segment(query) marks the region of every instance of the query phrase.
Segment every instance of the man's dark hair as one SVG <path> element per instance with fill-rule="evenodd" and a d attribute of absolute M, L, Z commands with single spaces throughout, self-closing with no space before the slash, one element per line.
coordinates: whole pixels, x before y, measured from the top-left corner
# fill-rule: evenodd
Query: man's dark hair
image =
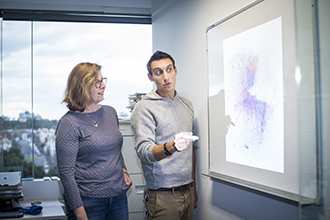
<path fill-rule="evenodd" d="M 173 67 L 175 67 L 175 62 L 173 58 L 168 54 L 164 52 L 160 51 L 156 51 L 150 58 L 147 64 L 147 68 L 150 75 L 152 75 L 151 64 L 154 61 L 168 58 L 171 59 L 172 63 L 173 63 Z"/>

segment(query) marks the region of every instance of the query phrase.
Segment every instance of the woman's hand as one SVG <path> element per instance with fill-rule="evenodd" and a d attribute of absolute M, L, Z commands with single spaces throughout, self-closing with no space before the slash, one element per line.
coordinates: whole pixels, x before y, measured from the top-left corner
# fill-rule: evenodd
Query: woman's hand
<path fill-rule="evenodd" d="M 74 213 L 77 219 L 78 220 L 88 220 L 88 218 L 84 208 L 84 206 L 81 206 L 73 210 Z"/>
<path fill-rule="evenodd" d="M 123 169 L 125 182 L 127 186 L 128 184 L 129 188 L 132 184 L 132 180 L 130 178 L 128 173 L 126 169 Z"/>

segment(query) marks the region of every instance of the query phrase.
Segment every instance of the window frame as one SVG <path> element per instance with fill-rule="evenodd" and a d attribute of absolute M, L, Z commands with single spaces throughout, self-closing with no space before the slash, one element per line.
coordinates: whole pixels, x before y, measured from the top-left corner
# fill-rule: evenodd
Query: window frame
<path fill-rule="evenodd" d="M 0 56 L 1 68 L 1 110 L 1 114 L 0 127 L 3 132 L 4 130 L 3 99 L 3 81 L 2 83 L 3 75 L 3 21 L 30 21 L 31 23 L 31 82 L 31 125 L 32 143 L 34 143 L 34 133 L 36 129 L 34 127 L 34 118 L 35 116 L 33 110 L 33 33 L 33 22 L 40 22 L 44 21 L 49 22 L 78 22 L 105 23 L 110 23 L 133 24 L 152 24 L 151 14 L 104 14 L 85 12 L 72 12 L 36 10 L 1 10 L 0 8 L 1 13 L 0 18 L 2 17 L 1 22 L 1 46 Z M 0 168 L 0 172 L 3 172 L 4 165 L 3 144 L 3 140 L 1 137 L 1 141 Z M 32 144 L 32 178 L 33 180 L 35 175 L 34 167 L 35 163 L 34 152 L 34 144 Z M 26 178 L 27 180 L 31 178 Z"/>

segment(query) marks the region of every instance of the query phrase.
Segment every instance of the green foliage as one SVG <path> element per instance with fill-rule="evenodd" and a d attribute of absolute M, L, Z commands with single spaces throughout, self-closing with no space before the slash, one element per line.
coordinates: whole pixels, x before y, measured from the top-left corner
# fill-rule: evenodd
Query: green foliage
<path fill-rule="evenodd" d="M 32 177 L 32 168 L 33 162 L 29 161 L 25 161 L 24 156 L 21 152 L 21 151 L 18 147 L 12 146 L 8 151 L 4 150 L 3 152 L 4 156 L 4 167 L 7 169 L 4 171 L 9 172 L 18 171 L 22 171 L 22 178 L 27 178 Z M 44 167 L 41 165 L 38 166 L 34 165 L 34 178 L 43 178 L 45 175 Z"/>
<path fill-rule="evenodd" d="M 59 176 L 58 173 L 58 171 L 57 166 L 52 166 L 51 168 L 50 166 L 49 172 L 48 170 L 47 176 Z"/>
<path fill-rule="evenodd" d="M 4 158 L 3 156 L 4 167 L 8 167 L 10 170 L 7 171 L 17 171 L 21 170 L 24 165 L 24 156 L 21 152 L 21 151 L 18 147 L 12 146 L 8 151 L 4 150 L 3 152 Z"/>
<path fill-rule="evenodd" d="M 25 178 L 32 177 L 32 164 L 34 163 L 30 162 L 26 162 L 24 168 L 23 167 L 22 177 Z M 43 178 L 45 176 L 45 172 L 43 166 L 41 165 L 38 166 L 34 165 L 34 178 Z"/>

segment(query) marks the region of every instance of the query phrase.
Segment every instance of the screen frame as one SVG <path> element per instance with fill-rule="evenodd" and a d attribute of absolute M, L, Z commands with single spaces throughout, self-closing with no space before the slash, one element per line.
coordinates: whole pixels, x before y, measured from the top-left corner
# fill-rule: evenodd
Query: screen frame
<path fill-rule="evenodd" d="M 299 156 L 299 145 L 301 141 L 299 135 L 299 121 L 300 117 L 298 113 L 301 108 L 298 101 L 298 88 L 295 77 L 296 65 L 296 49 L 294 11 L 294 6 L 292 2 L 285 1 L 257 0 L 223 19 L 209 26 L 206 31 L 207 47 L 208 73 L 208 136 L 208 174 L 202 174 L 208 177 L 236 184 L 266 193 L 306 204 L 311 204 L 317 196 L 314 188 L 312 193 L 304 194 L 299 187 L 301 179 L 299 163 L 304 163 Z M 210 90 L 216 73 L 224 76 L 222 58 L 219 64 L 214 65 L 214 56 L 223 53 L 222 41 L 227 38 L 265 23 L 278 17 L 282 19 L 283 74 L 284 88 L 283 87 L 284 112 L 284 168 L 285 170 L 283 174 L 246 166 L 242 170 L 242 165 L 231 164 L 222 168 L 222 165 L 227 163 L 225 156 L 222 155 L 226 147 L 225 141 L 222 143 L 216 143 L 216 149 L 214 146 L 214 128 L 210 125 L 214 115 L 210 114 L 210 106 L 214 101 L 210 100 Z M 226 133 L 227 120 L 224 116 L 224 106 L 220 106 L 219 110 L 222 124 L 219 130 L 222 135 Z M 312 166 L 311 167 L 313 177 L 317 180 L 316 163 L 316 155 L 311 155 Z M 209 36 L 217 29 L 219 39 L 214 43 L 214 37 Z M 221 169 L 215 168 L 214 163 L 220 163 Z M 219 90 L 224 89 L 223 80 Z M 279 184 L 273 184 L 274 180 L 279 182 Z M 226 172 L 232 168 L 233 172 Z M 217 158 L 213 155 L 221 155 Z M 216 44 L 216 48 L 212 48 Z M 223 54 L 219 56 L 223 58 Z"/>

